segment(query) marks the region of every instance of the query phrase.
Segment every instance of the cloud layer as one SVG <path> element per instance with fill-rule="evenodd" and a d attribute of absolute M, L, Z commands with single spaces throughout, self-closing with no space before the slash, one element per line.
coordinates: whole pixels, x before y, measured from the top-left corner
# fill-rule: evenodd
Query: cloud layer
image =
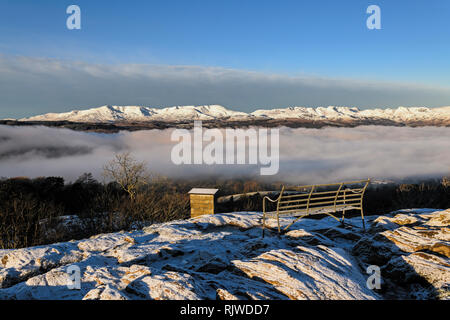
<path fill-rule="evenodd" d="M 375 107 L 422 106 L 434 107 L 448 105 L 450 100 L 450 88 L 437 88 L 423 85 L 325 78 L 310 76 L 288 76 L 214 67 L 186 66 L 163 66 L 130 64 L 126 65 L 105 65 L 50 59 L 5 56 L 0 55 L 0 118 L 9 117 L 22 117 L 51 112 L 62 112 L 77 108 L 93 107 L 107 104 L 116 105 L 135 105 L 158 106 L 219 104 L 233 109 L 249 112 L 259 108 L 268 108 L 294 106 L 321 106 L 336 105 L 357 106 L 363 108 Z"/>
<path fill-rule="evenodd" d="M 437 177 L 450 174 L 450 128 L 440 127 L 424 127 L 420 128 L 363 126 L 355 128 L 292 129 L 288 128 L 280 128 L 280 170 L 277 175 L 265 177 L 265 179 L 295 183 L 317 183 L 370 177 L 376 179 L 396 179 L 424 177 Z M 174 165 L 171 160 L 171 150 L 177 144 L 170 139 L 172 130 L 154 130 L 131 132 L 122 132 L 118 134 L 103 134 L 76 132 L 70 130 L 42 127 L 18 127 L 0 126 L 0 177 L 25 176 L 31 177 L 42 176 L 62 176 L 72 181 L 85 172 L 92 172 L 97 178 L 101 177 L 102 166 L 118 152 L 129 151 L 140 160 L 146 161 L 149 168 L 154 171 L 173 178 L 244 177 L 259 177 L 260 166 L 250 165 Z"/>

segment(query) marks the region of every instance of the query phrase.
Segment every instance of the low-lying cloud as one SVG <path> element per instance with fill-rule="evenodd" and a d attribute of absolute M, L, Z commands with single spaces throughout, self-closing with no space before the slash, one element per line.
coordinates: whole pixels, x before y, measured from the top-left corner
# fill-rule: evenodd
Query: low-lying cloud
<path fill-rule="evenodd" d="M 278 175 L 262 177 L 266 179 L 294 183 L 314 183 L 338 181 L 344 179 L 354 179 L 367 178 L 395 180 L 409 178 L 439 177 L 450 174 L 450 128 L 440 127 L 423 127 L 419 128 L 374 126 L 363 126 L 355 128 L 346 128 L 298 129 L 280 128 L 280 169 Z M 178 178 L 239 177 L 259 178 L 260 167 L 255 165 L 174 165 L 171 160 L 171 151 L 176 143 L 170 140 L 172 130 L 153 130 L 107 134 L 77 132 L 66 129 L 42 127 L 20 127 L 0 126 L 0 177 L 26 176 L 30 177 L 45 176 L 63 176 L 68 181 L 74 180 L 84 172 L 91 172 L 100 179 L 103 165 L 113 157 L 115 153 L 130 151 L 137 159 L 145 161 L 152 171 L 173 178 Z"/>
<path fill-rule="evenodd" d="M 295 106 L 313 107 L 334 105 L 355 106 L 361 108 L 411 106 L 420 106 L 435 107 L 448 105 L 450 100 L 450 88 L 441 88 L 430 86 L 406 83 L 392 83 L 377 81 L 338 79 L 314 76 L 292 76 L 214 67 L 190 66 L 170 66 L 133 64 L 107 65 L 50 59 L 23 57 L 15 57 L 0 55 L 0 118 L 10 117 L 19 118 L 50 112 L 60 112 L 104 105 L 142 105 L 156 107 L 160 106 L 220 104 L 232 109 L 248 112 L 261 108 L 269 108 Z"/>

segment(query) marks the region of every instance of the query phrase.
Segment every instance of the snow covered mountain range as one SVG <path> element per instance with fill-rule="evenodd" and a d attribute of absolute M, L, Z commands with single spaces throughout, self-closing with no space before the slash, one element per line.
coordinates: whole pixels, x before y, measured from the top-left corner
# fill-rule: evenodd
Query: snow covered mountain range
<path fill-rule="evenodd" d="M 96 123 L 161 121 L 174 122 L 197 120 L 216 120 L 237 121 L 268 120 L 287 120 L 320 121 L 357 122 L 384 121 L 403 124 L 419 123 L 429 125 L 450 125 L 450 106 L 437 108 L 417 107 L 399 107 L 395 109 L 371 109 L 361 110 L 355 107 L 337 107 L 333 106 L 312 108 L 304 107 L 293 107 L 265 110 L 257 110 L 251 113 L 240 112 L 231 110 L 219 105 L 191 106 L 177 106 L 165 108 L 154 108 L 143 106 L 113 106 L 108 105 L 100 107 L 83 110 L 78 110 L 62 113 L 49 113 L 20 119 L 20 121 L 63 121 Z"/>

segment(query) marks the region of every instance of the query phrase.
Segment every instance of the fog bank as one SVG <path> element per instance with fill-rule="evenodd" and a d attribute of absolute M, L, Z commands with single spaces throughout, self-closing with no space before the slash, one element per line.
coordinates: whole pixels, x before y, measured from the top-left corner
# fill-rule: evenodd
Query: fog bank
<path fill-rule="evenodd" d="M 440 127 L 425 127 L 419 128 L 375 126 L 363 126 L 355 128 L 327 128 L 317 129 L 297 128 L 280 128 L 279 171 L 276 175 L 263 177 L 264 179 L 297 183 L 318 183 L 370 177 L 374 179 L 393 180 L 414 177 L 437 177 L 450 174 L 450 128 Z M 172 178 L 205 178 L 213 176 L 234 177 L 259 177 L 261 165 L 174 165 L 171 160 L 171 150 L 177 143 L 170 140 L 172 130 L 152 130 L 111 134 L 105 134 L 78 132 L 65 129 L 42 127 L 18 127 L 0 126 L 0 177 L 26 176 L 31 178 L 41 176 L 61 176 L 71 182 L 85 172 L 91 172 L 96 178 L 101 179 L 102 166 L 113 157 L 115 153 L 129 151 L 138 159 L 146 162 L 150 170 Z"/>

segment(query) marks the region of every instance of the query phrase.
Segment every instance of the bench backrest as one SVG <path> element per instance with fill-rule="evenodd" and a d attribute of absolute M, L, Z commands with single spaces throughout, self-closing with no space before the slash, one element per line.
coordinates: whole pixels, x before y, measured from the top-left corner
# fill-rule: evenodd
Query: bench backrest
<path fill-rule="evenodd" d="M 295 190 L 295 193 L 285 190 L 285 187 L 283 186 L 277 205 L 277 210 L 279 214 L 305 213 L 306 214 L 314 213 L 318 209 L 333 209 L 333 211 L 339 211 L 347 207 L 354 207 L 356 210 L 362 208 L 362 202 L 365 191 L 371 179 L 363 180 L 344 182 L 340 183 L 311 185 L 289 188 L 291 190 Z"/>

